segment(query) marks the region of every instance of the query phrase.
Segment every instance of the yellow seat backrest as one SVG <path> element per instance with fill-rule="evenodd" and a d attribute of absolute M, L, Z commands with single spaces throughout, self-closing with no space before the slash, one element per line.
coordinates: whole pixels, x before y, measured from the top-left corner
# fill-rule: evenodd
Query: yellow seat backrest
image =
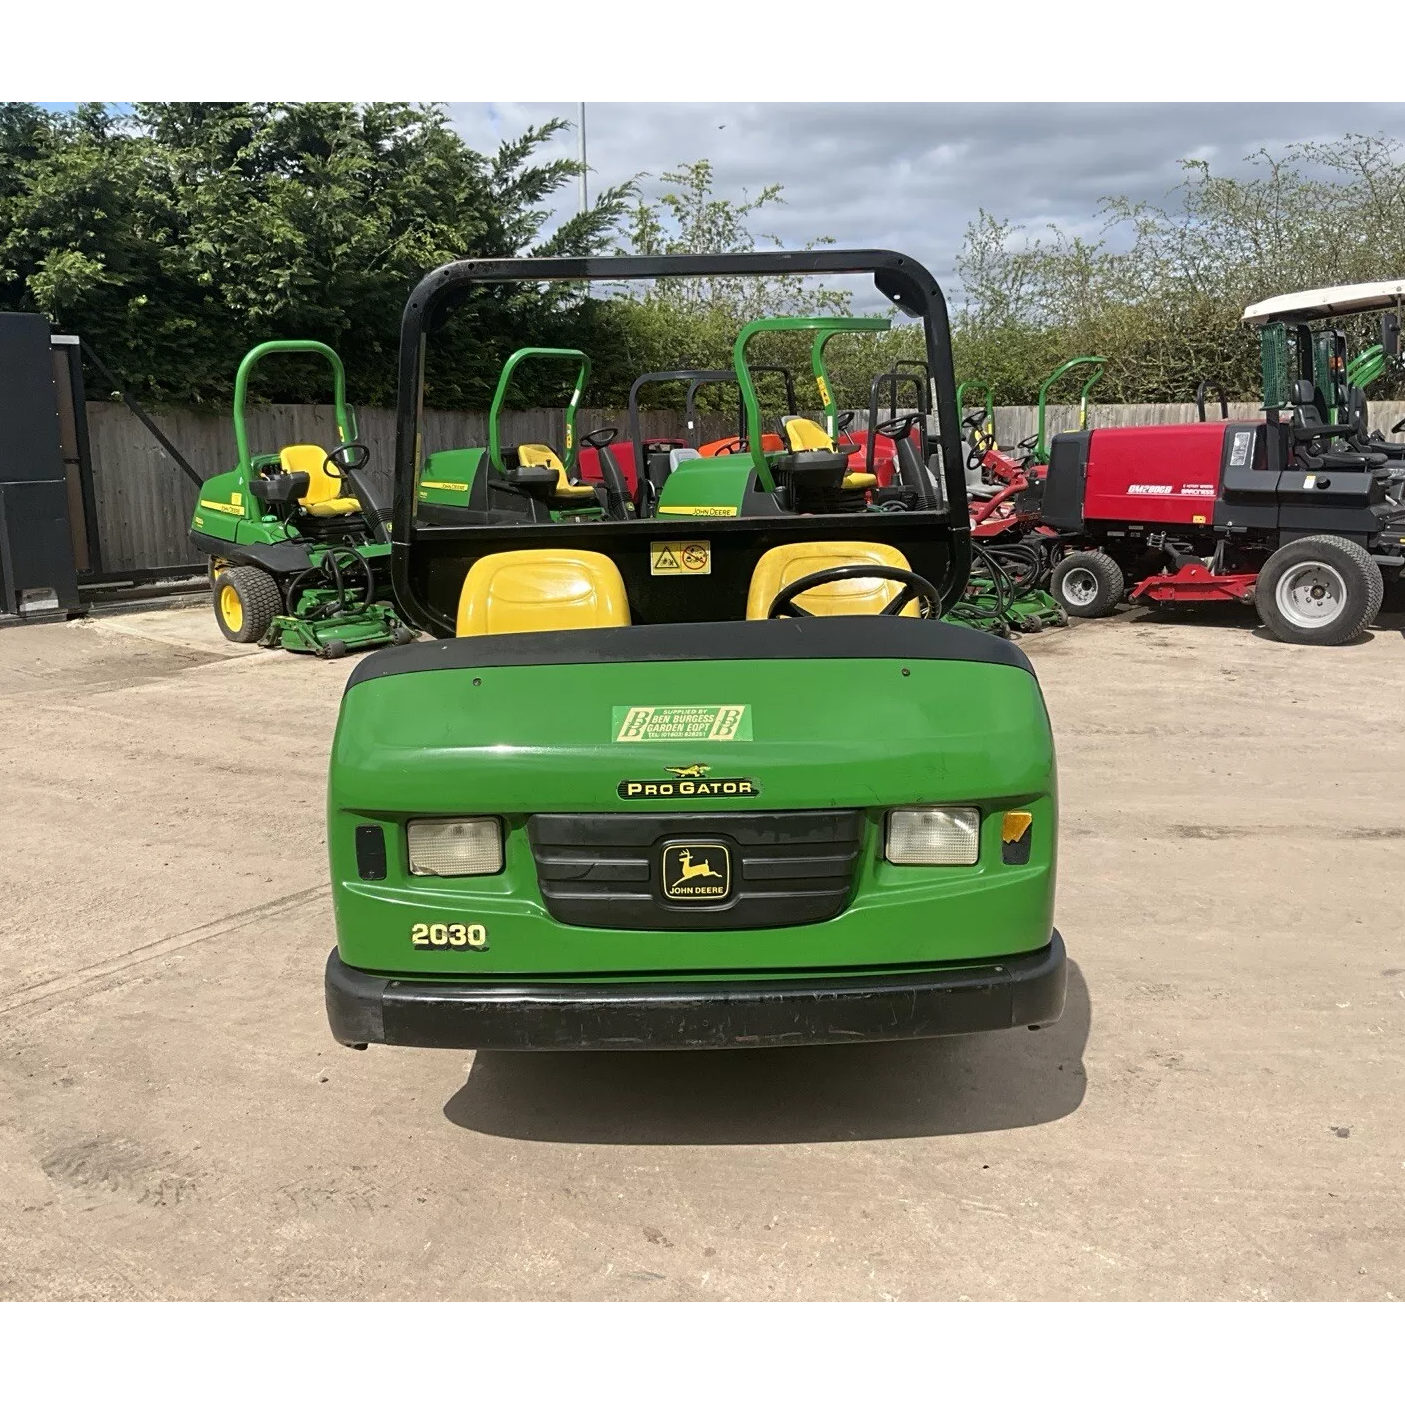
<path fill-rule="evenodd" d="M 783 424 L 790 451 L 795 452 L 814 450 L 834 450 L 834 443 L 826 431 L 809 419 L 798 416 L 784 418 Z"/>
<path fill-rule="evenodd" d="M 565 469 L 559 457 L 547 444 L 521 444 L 517 450 L 519 466 L 523 468 L 552 468 L 564 475 Z"/>
<path fill-rule="evenodd" d="M 327 472 L 325 466 L 326 452 L 321 446 L 310 444 L 299 444 L 285 447 L 280 451 L 280 464 L 285 473 L 306 472 L 309 477 L 308 491 L 298 502 L 305 507 L 343 497 L 345 485 L 342 480 Z"/>
<path fill-rule="evenodd" d="M 522 444 L 517 449 L 519 467 L 525 468 L 552 468 L 557 474 L 556 496 L 564 498 L 577 499 L 595 498 L 595 490 L 590 484 L 572 484 L 561 461 L 549 446 L 542 444 Z"/>
<path fill-rule="evenodd" d="M 630 625 L 628 598 L 618 569 L 608 557 L 591 551 L 537 550 L 501 552 L 479 559 L 469 571 L 461 591 L 456 623 L 456 636 L 463 636 Z"/>
<path fill-rule="evenodd" d="M 763 555 L 754 570 L 749 589 L 746 619 L 766 619 L 773 599 L 784 587 L 809 574 L 834 567 L 869 563 L 910 570 L 909 562 L 900 551 L 882 542 L 796 542 L 772 548 Z M 904 587 L 897 581 L 857 578 L 816 587 L 797 597 L 796 603 L 813 615 L 878 614 L 896 597 Z M 912 601 L 901 611 L 904 616 L 915 617 L 920 614 L 917 601 Z"/>

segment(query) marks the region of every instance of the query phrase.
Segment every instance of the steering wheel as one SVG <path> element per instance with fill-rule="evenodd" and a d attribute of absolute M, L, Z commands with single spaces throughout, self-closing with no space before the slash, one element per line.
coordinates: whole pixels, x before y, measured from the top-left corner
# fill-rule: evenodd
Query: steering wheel
<path fill-rule="evenodd" d="M 818 586 L 853 579 L 875 579 L 902 582 L 903 588 L 879 614 L 886 616 L 896 616 L 916 598 L 925 602 L 924 616 L 935 617 L 941 614 L 941 599 L 936 587 L 924 578 L 910 571 L 877 564 L 852 564 L 822 570 L 804 576 L 782 589 L 771 602 L 767 618 L 810 618 L 812 613 L 795 603 L 797 596 Z"/>
<path fill-rule="evenodd" d="M 1392 426 L 1390 432 L 1393 433 L 1399 433 L 1405 430 L 1405 418 L 1403 418 Z"/>
<path fill-rule="evenodd" d="M 746 452 L 748 448 L 748 441 L 744 438 L 736 438 L 722 445 L 715 450 L 714 456 L 728 456 L 739 453 Z"/>
<path fill-rule="evenodd" d="M 913 428 L 923 417 L 919 414 L 910 414 L 881 422 L 876 426 L 875 433 L 882 435 L 896 441 L 906 438 Z"/>
<path fill-rule="evenodd" d="M 855 416 L 855 411 L 849 410 L 840 413 L 836 419 L 836 429 L 841 430 L 849 428 L 853 423 Z"/>
<path fill-rule="evenodd" d="M 348 471 L 355 472 L 365 467 L 370 457 L 370 447 L 360 441 L 352 441 L 337 446 L 326 454 L 323 469 L 330 476 L 339 480 L 345 480 Z M 360 457 L 353 461 L 348 457 L 352 451 L 357 451 Z"/>
<path fill-rule="evenodd" d="M 618 429 L 614 426 L 605 426 L 581 437 L 581 444 L 598 450 L 610 444 L 618 436 Z"/>

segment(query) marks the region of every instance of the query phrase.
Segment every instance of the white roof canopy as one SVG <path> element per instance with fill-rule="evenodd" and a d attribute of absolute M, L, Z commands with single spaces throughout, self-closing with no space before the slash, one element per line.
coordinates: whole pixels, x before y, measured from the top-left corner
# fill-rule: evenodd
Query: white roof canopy
<path fill-rule="evenodd" d="M 1256 325 L 1292 317 L 1305 321 L 1337 315 L 1389 309 L 1405 298 L 1405 280 L 1390 280 L 1332 287 L 1276 296 L 1251 305 L 1245 309 L 1241 320 Z"/>

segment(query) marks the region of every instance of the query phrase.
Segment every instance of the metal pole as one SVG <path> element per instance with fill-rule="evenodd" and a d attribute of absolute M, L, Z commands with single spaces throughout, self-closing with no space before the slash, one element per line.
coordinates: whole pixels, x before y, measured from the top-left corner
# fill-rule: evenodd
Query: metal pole
<path fill-rule="evenodd" d="M 582 100 L 579 104 L 578 135 L 580 173 L 579 177 L 580 191 L 580 213 L 585 214 L 588 208 L 586 127 L 585 118 L 585 104 Z"/>

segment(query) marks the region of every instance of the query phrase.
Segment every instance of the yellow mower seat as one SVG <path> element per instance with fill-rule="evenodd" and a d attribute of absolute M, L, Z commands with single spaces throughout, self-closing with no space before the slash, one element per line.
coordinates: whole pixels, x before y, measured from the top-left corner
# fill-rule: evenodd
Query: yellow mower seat
<path fill-rule="evenodd" d="M 895 548 L 878 542 L 810 542 L 786 544 L 766 551 L 754 570 L 748 593 L 746 619 L 765 620 L 773 601 L 783 588 L 809 574 L 839 566 L 873 564 L 910 570 L 907 558 Z M 796 603 L 814 615 L 879 614 L 904 588 L 899 581 L 857 578 L 814 587 L 796 598 Z M 915 599 L 902 609 L 902 616 L 917 617 L 921 614 Z"/>
<path fill-rule="evenodd" d="M 358 499 L 342 495 L 345 485 L 344 481 L 327 472 L 325 467 L 326 451 L 318 445 L 302 444 L 284 447 L 280 454 L 280 465 L 284 472 L 306 472 L 309 477 L 308 492 L 298 500 L 300 507 L 313 516 L 326 517 L 345 515 L 360 512 L 361 507 Z"/>
<path fill-rule="evenodd" d="M 787 416 L 782 421 L 791 453 L 812 450 L 821 450 L 831 452 L 840 452 L 826 431 L 812 421 L 801 416 Z M 867 490 L 877 487 L 877 475 L 859 472 L 850 472 L 842 479 L 842 488 L 849 490 Z"/>
<path fill-rule="evenodd" d="M 464 636 L 630 625 L 629 603 L 619 570 L 609 558 L 596 552 L 536 549 L 496 553 L 476 561 L 462 586 L 456 621 L 456 636 Z"/>
<path fill-rule="evenodd" d="M 569 480 L 564 466 L 554 451 L 549 446 L 541 444 L 522 444 L 517 449 L 519 467 L 525 468 L 550 468 L 556 471 L 558 479 L 554 495 L 555 500 L 574 503 L 596 498 L 594 487 L 588 484 L 575 484 Z"/>

